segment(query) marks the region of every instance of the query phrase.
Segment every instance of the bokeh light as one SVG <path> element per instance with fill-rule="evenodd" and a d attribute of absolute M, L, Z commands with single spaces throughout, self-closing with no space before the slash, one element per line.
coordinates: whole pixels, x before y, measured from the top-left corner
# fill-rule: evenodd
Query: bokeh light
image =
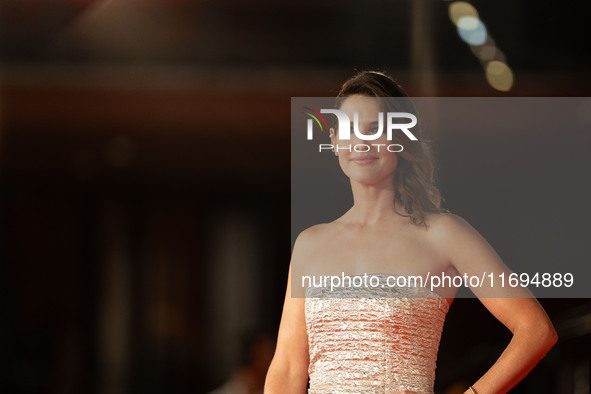
<path fill-rule="evenodd" d="M 480 19 L 470 16 L 464 16 L 458 20 L 457 26 L 458 34 L 464 41 L 470 45 L 481 45 L 486 42 L 487 32 L 486 28 L 484 24 Z"/>
<path fill-rule="evenodd" d="M 468 44 L 472 53 L 478 58 L 481 64 L 485 69 L 486 78 L 489 84 L 495 89 L 501 91 L 509 91 L 513 85 L 514 78 L 513 73 L 509 66 L 507 65 L 505 55 L 497 47 L 493 38 L 488 34 L 487 29 L 484 23 L 480 18 L 478 12 L 474 6 L 464 1 L 455 1 L 448 6 L 449 17 L 456 27 L 458 34 L 462 40 Z"/>
<path fill-rule="evenodd" d="M 485 67 L 490 61 L 496 60 L 506 63 L 506 58 L 504 54 L 498 48 L 493 45 L 484 45 L 480 46 L 472 46 L 471 49 L 474 55 L 479 58 Z"/>
<path fill-rule="evenodd" d="M 479 15 L 476 9 L 470 4 L 466 2 L 462 1 L 458 1 L 452 3 L 449 7 L 449 16 L 453 23 L 457 26 L 460 19 L 464 17 L 471 17 L 479 19 Z"/>
<path fill-rule="evenodd" d="M 502 91 L 509 91 L 513 85 L 514 79 L 513 73 L 510 67 L 506 63 L 499 61 L 494 60 L 488 63 L 486 67 L 486 76 L 487 80 L 491 86 L 497 90 Z"/>

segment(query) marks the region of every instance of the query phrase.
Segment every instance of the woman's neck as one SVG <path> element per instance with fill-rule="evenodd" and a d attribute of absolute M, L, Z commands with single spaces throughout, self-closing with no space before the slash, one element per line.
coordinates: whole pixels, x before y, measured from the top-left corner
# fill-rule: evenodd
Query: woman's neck
<path fill-rule="evenodd" d="M 373 224 L 379 221 L 396 215 L 395 204 L 395 191 L 394 187 L 391 183 L 378 185 L 368 185 L 352 182 L 352 188 L 354 204 L 349 213 L 349 219 L 362 225 Z"/>

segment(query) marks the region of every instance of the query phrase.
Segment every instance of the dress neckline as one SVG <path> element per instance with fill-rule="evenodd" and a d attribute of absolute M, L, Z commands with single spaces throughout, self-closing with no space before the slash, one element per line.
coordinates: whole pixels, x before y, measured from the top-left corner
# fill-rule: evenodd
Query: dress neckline
<path fill-rule="evenodd" d="M 390 288 L 395 289 L 407 288 L 414 289 L 419 289 L 432 295 L 439 300 L 444 302 L 449 308 L 451 305 L 450 301 L 447 298 L 425 286 L 390 286 Z M 351 278 L 358 277 L 363 277 L 366 275 L 369 277 L 375 276 L 374 277 L 386 278 L 389 277 L 414 277 L 419 276 L 424 277 L 421 275 L 414 275 L 410 274 L 404 275 L 398 274 L 376 273 L 363 273 L 365 274 L 360 274 L 344 275 Z M 306 289 L 313 289 L 316 287 L 309 287 Z M 431 298 L 429 297 L 415 297 L 418 298 Z M 364 287 L 370 289 L 374 287 Z M 381 287 L 376 287 L 377 290 Z"/>
<path fill-rule="evenodd" d="M 448 306 L 450 306 L 450 303 L 447 298 L 425 286 L 406 286 L 408 287 L 425 289 L 424 290 L 439 298 L 443 300 L 447 303 Z M 396 277 L 407 276 L 405 277 L 416 276 L 420 276 L 418 275 L 413 275 L 409 274 L 409 275 L 394 274 L 378 273 L 375 273 L 366 275 L 373 275 L 383 277 L 387 277 L 389 276 Z M 363 276 L 361 275 L 351 275 L 354 276 Z"/>

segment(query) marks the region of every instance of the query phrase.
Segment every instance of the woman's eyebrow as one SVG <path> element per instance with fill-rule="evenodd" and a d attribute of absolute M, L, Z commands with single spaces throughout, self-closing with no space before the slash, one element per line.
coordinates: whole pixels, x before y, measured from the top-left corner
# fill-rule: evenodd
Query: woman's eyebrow
<path fill-rule="evenodd" d="M 379 124 L 379 122 L 377 119 L 376 121 L 372 121 L 367 124 L 371 125 L 375 125 Z M 350 122 L 350 127 L 352 128 L 354 126 L 354 122 Z"/>

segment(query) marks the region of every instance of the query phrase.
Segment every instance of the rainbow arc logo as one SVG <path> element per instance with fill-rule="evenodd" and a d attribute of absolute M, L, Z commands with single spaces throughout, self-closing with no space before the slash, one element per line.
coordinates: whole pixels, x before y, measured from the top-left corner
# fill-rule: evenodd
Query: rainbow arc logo
<path fill-rule="evenodd" d="M 313 118 L 308 120 L 308 124 L 309 123 L 313 120 L 317 123 L 321 130 L 323 132 L 326 128 L 327 133 L 329 129 L 326 121 L 322 115 L 318 112 L 308 107 L 303 107 L 306 111 L 303 113 Z M 312 138 L 311 132 L 312 133 L 311 127 L 308 127 L 308 139 Z"/>

